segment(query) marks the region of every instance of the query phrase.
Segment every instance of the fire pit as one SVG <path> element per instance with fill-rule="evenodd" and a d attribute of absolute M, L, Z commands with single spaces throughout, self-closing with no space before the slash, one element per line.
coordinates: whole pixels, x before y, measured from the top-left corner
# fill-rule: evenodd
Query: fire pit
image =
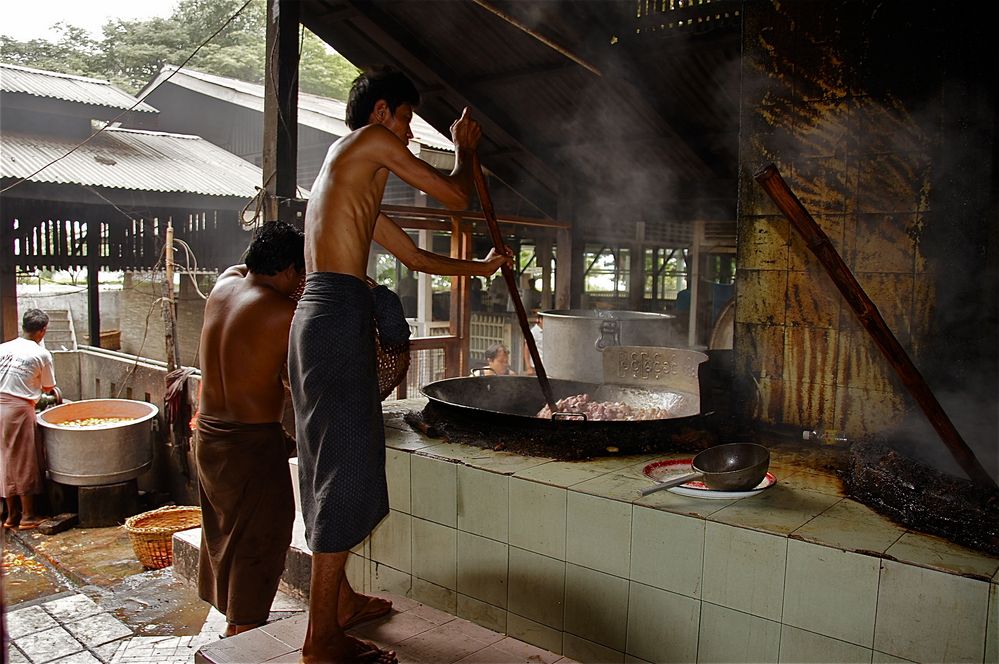
<path fill-rule="evenodd" d="M 68 403 L 43 411 L 38 417 L 38 423 L 42 427 L 50 477 L 56 482 L 76 486 L 99 486 L 124 482 L 136 478 L 146 471 L 152 464 L 151 425 L 159 410 L 155 405 L 144 402 L 120 399 L 95 399 Z M 79 420 L 118 420 L 80 426 Z"/>

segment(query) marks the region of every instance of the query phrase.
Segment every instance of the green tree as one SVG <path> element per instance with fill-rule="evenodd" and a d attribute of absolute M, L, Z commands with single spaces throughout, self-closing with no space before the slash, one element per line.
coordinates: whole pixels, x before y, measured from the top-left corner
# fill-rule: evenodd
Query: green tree
<path fill-rule="evenodd" d="M 141 20 L 111 20 L 102 27 L 102 39 L 94 39 L 83 29 L 68 24 L 57 24 L 61 36 L 55 41 L 40 40 L 20 41 L 0 35 L 0 56 L 6 62 L 35 68 L 106 79 L 134 93 L 154 78 L 165 64 L 179 65 L 201 44 L 243 6 L 243 0 L 181 0 L 170 17 Z M 187 66 L 204 72 L 263 84 L 264 74 L 266 31 L 266 3 L 262 0 L 255 0 L 197 53 Z M 351 82 L 358 72 L 346 59 L 334 52 L 315 35 L 303 27 L 299 84 L 301 91 L 345 100 Z"/>

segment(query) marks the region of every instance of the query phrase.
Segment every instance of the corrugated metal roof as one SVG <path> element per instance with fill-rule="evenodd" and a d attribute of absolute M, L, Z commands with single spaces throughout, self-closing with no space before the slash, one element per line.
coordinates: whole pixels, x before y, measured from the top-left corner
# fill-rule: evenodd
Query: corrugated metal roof
<path fill-rule="evenodd" d="M 125 110 L 130 108 L 138 99 L 114 86 L 108 81 L 28 68 L 4 63 L 0 63 L 0 91 L 7 93 L 16 93 Z M 157 109 L 141 101 L 133 110 L 143 112 L 158 113 Z"/>
<path fill-rule="evenodd" d="M 264 103 L 264 86 L 201 72 L 185 68 L 178 71 L 174 66 L 166 65 L 155 79 L 149 83 L 143 91 L 156 86 L 161 81 L 177 71 L 170 79 L 170 83 L 263 113 Z M 299 123 L 338 136 L 343 136 L 350 131 L 345 122 L 347 104 L 338 100 L 299 92 Z M 454 150 L 452 143 L 424 120 L 415 115 L 411 125 L 415 141 L 423 146 L 450 151 Z"/>
<path fill-rule="evenodd" d="M 116 128 L 105 130 L 82 147 L 30 178 L 32 182 L 64 184 L 74 184 L 143 191 L 187 193 L 220 196 L 252 197 L 262 182 L 262 172 L 260 168 L 196 136 Z M 24 178 L 54 159 L 65 154 L 77 144 L 76 140 L 34 135 L 4 133 L 0 163 L 0 178 Z"/>

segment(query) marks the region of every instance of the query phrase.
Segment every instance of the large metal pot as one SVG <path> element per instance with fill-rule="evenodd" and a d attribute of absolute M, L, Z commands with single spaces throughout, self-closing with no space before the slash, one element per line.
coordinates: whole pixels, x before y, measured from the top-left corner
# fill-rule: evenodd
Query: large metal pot
<path fill-rule="evenodd" d="M 159 410 L 151 403 L 121 399 L 93 399 L 67 403 L 39 413 L 38 422 L 43 431 L 49 475 L 54 481 L 75 486 L 94 486 L 118 483 L 137 478 L 152 465 L 152 445 L 151 434 L 152 422 Z M 62 426 L 62 423 L 87 418 L 133 418 L 125 422 L 85 427 Z"/>
<path fill-rule="evenodd" d="M 593 383 L 603 383 L 604 377 L 602 353 L 605 349 L 616 346 L 671 347 L 673 333 L 670 320 L 674 317 L 664 314 L 629 311 L 597 310 L 549 310 L 541 312 L 544 327 L 543 344 L 543 364 L 548 375 L 555 378 Z"/>

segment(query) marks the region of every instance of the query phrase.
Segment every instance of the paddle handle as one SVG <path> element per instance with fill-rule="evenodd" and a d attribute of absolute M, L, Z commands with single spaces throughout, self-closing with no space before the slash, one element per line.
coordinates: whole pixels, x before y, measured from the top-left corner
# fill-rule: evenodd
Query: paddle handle
<path fill-rule="evenodd" d="M 533 335 L 530 330 L 526 312 L 519 291 L 513 269 L 504 263 L 501 270 L 514 306 L 523 335 L 535 368 L 535 372 L 538 379 L 547 404 L 553 414 L 558 410 L 550 383 L 545 370 Z M 504 255 L 508 253 L 497 221 L 486 181 L 477 152 L 473 153 L 472 174 L 481 205 L 496 251 Z"/>

